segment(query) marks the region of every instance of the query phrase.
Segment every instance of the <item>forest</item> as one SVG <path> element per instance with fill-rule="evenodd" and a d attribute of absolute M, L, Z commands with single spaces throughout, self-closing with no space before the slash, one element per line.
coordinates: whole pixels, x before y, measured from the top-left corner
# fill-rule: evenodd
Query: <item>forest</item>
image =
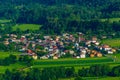
<path fill-rule="evenodd" d="M 6 0 L 8 1 L 1 0 L 0 3 L 0 19 L 6 19 L 11 20 L 11 27 L 16 24 L 39 24 L 43 26 L 40 29 L 41 32 L 44 32 L 44 34 L 60 34 L 64 32 L 71 32 L 72 29 L 72 32 L 81 32 L 89 34 L 99 34 L 106 35 L 108 31 L 110 35 L 114 33 L 119 34 L 120 28 L 119 26 L 120 24 L 119 20 L 111 23 L 109 19 L 114 18 L 119 18 L 120 16 L 120 1 L 118 0 L 101 0 L 103 1 L 97 0 L 16 0 Z M 102 19 L 107 19 L 104 21 L 102 21 Z"/>

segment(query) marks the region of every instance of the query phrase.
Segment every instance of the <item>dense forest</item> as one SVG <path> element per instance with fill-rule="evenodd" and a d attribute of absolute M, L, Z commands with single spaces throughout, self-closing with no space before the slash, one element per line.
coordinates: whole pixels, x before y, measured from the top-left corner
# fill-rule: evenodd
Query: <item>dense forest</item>
<path fill-rule="evenodd" d="M 12 21 L 12 24 L 21 23 L 39 24 L 43 25 L 41 29 L 42 31 L 48 34 L 53 34 L 55 33 L 60 34 L 63 32 L 71 32 L 71 30 L 74 32 L 80 32 L 97 34 L 102 33 L 111 32 L 109 31 L 115 32 L 120 30 L 119 26 L 120 24 L 119 22 L 115 23 L 110 23 L 109 20 L 105 22 L 101 22 L 100 18 L 101 19 L 112 18 L 119 18 L 120 16 L 120 1 L 118 0 L 101 0 L 103 1 L 97 0 L 5 0 L 7 1 L 1 0 L 0 3 L 0 19 L 8 19 Z M 94 31 L 93 29 L 94 26 Z M 45 30 L 47 31 L 44 31 Z"/>

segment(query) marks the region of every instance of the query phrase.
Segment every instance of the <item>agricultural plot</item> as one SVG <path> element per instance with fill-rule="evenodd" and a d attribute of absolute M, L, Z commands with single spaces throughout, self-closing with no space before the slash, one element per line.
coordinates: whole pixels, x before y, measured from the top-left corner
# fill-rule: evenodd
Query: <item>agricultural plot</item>
<path fill-rule="evenodd" d="M 118 39 L 110 39 L 102 40 L 102 42 L 103 44 L 107 44 L 113 47 L 120 47 L 120 38 L 116 38 Z"/>
<path fill-rule="evenodd" d="M 81 59 L 66 59 L 52 60 L 38 60 L 34 62 L 34 66 L 32 67 L 48 67 L 61 66 L 89 66 L 95 64 L 100 64 L 113 63 L 113 59 L 105 57 L 101 58 L 95 58 Z"/>
<path fill-rule="evenodd" d="M 40 30 L 38 29 L 42 26 L 41 25 L 31 24 L 15 24 L 17 25 L 13 26 L 13 31 L 17 30 L 18 28 L 23 31 L 28 30 L 29 29 L 30 30 L 34 30 L 32 31 L 36 30 Z"/>
<path fill-rule="evenodd" d="M 14 55 L 18 55 L 20 53 L 18 52 L 0 52 L 0 59 L 4 59 L 4 58 L 9 56 L 10 54 Z"/>
<path fill-rule="evenodd" d="M 20 71 L 20 69 L 25 67 L 25 66 L 18 63 L 14 64 L 12 64 L 8 66 L 0 66 L 0 73 L 4 73 L 7 69 L 11 70 L 15 69 L 19 69 Z"/>

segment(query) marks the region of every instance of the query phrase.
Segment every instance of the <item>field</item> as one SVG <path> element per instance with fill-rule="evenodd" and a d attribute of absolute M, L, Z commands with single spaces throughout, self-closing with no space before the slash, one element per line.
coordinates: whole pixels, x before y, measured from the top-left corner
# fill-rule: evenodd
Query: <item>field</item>
<path fill-rule="evenodd" d="M 17 55 L 20 53 L 18 52 L 0 52 L 0 59 L 4 59 L 4 58 L 9 56 L 10 54 Z"/>
<path fill-rule="evenodd" d="M 0 23 L 7 23 L 11 21 L 12 20 L 8 20 L 4 19 L 5 20 L 0 20 Z"/>
<path fill-rule="evenodd" d="M 112 58 L 104 57 L 102 58 L 93 58 L 79 59 L 65 59 L 51 60 L 35 60 L 34 62 L 34 66 L 33 64 L 32 68 L 39 68 L 52 67 L 63 66 L 67 67 L 71 67 L 71 66 L 75 67 L 76 72 L 83 67 L 89 67 L 90 65 L 99 64 L 108 64 L 112 66 L 112 67 L 118 65 L 120 65 L 120 63 L 118 62 L 113 62 L 113 59 Z M 26 66 L 19 63 L 15 63 L 17 64 L 12 64 L 9 66 L 0 66 L 0 72 L 3 72 L 7 69 L 11 69 L 9 70 L 16 69 L 20 69 L 25 67 Z M 1 54 L 4 54 L 4 56 L 2 55 L 0 58 L 4 58 L 10 55 L 7 53 L 2 53 L 1 51 Z M 15 53 L 16 56 L 18 53 Z"/>
<path fill-rule="evenodd" d="M 32 31 L 36 30 L 40 30 L 38 29 L 42 26 L 41 25 L 31 24 L 15 24 L 17 25 L 13 26 L 13 31 L 14 31 L 19 28 L 20 30 L 24 31 L 29 29 L 30 30 L 34 30 Z"/>
<path fill-rule="evenodd" d="M 120 80 L 120 77 L 83 77 L 85 78 L 81 78 L 84 80 Z M 58 79 L 61 80 L 74 80 L 74 78 L 66 78 L 64 79 Z"/>
<path fill-rule="evenodd" d="M 102 40 L 103 45 L 104 44 L 107 44 L 113 47 L 120 47 L 120 38 L 116 38 L 118 39 L 108 39 Z"/>
<path fill-rule="evenodd" d="M 0 66 L 0 73 L 4 73 L 6 69 L 12 70 L 15 69 L 20 69 L 25 67 L 25 66 L 18 63 L 14 64 L 12 64 L 8 66 Z"/>
<path fill-rule="evenodd" d="M 107 19 L 101 19 L 102 22 L 109 20 L 111 22 L 119 22 L 120 20 L 120 18 L 111 18 Z"/>
<path fill-rule="evenodd" d="M 95 64 L 104 64 L 109 63 L 107 64 L 113 63 L 113 59 L 105 57 L 101 58 L 93 58 L 79 59 L 65 59 L 51 60 L 36 60 L 34 63 L 34 67 L 47 67 L 50 66 L 48 67 L 62 66 L 89 66 Z"/>
<path fill-rule="evenodd" d="M 24 66 L 18 63 L 14 64 L 12 64 L 8 66 L 0 66 L 0 73 L 6 72 L 5 71 L 6 69 L 13 70 L 11 69 L 16 69 L 24 67 Z M 18 52 L 0 52 L 0 59 L 4 59 L 4 58 L 9 56 L 10 54 L 17 55 L 20 53 Z"/>
<path fill-rule="evenodd" d="M 120 65 L 120 61 L 114 61 L 114 58 L 111 58 L 115 56 L 117 56 L 117 60 L 118 59 L 120 58 L 120 54 L 115 54 L 110 56 L 113 56 L 111 57 L 107 57 L 97 58 L 92 58 L 78 59 L 68 58 L 64 59 L 52 60 L 53 59 L 45 60 L 39 60 L 41 59 L 37 60 L 34 60 L 34 66 L 33 64 L 32 68 L 39 68 L 52 67 L 56 67 L 60 66 L 69 67 L 73 66 L 74 67 L 76 72 L 83 67 L 87 68 L 88 67 L 91 65 L 98 64 L 107 64 L 111 66 L 112 67 L 119 65 Z M 17 64 L 12 64 L 9 66 L 0 66 L 0 73 L 6 72 L 5 71 L 6 69 L 10 69 L 10 70 L 14 69 L 18 69 L 25 68 L 26 66 L 19 63 L 15 63 Z M 0 58 L 2 58 L 2 59 L 9 56 L 11 54 L 17 55 L 21 53 L 15 52 L 0 52 L 0 56 L 1 54 Z M 30 67 L 26 68 L 29 69 L 29 68 Z"/>

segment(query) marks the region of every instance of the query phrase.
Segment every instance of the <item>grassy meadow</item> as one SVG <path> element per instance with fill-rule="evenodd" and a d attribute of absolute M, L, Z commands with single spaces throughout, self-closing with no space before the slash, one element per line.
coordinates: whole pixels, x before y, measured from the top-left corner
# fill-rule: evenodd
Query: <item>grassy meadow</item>
<path fill-rule="evenodd" d="M 15 24 L 17 25 L 13 26 L 13 31 L 17 30 L 18 28 L 22 31 L 29 30 L 27 29 L 32 30 L 34 31 L 35 30 L 40 30 L 38 29 L 42 26 L 41 25 L 33 24 Z"/>
<path fill-rule="evenodd" d="M 4 58 L 9 56 L 10 54 L 15 55 L 21 54 L 18 52 L 0 52 L 0 59 L 4 59 Z"/>
<path fill-rule="evenodd" d="M 107 44 L 113 47 L 120 47 L 120 38 L 115 38 L 117 39 L 108 39 L 102 40 L 103 45 L 104 44 Z"/>

